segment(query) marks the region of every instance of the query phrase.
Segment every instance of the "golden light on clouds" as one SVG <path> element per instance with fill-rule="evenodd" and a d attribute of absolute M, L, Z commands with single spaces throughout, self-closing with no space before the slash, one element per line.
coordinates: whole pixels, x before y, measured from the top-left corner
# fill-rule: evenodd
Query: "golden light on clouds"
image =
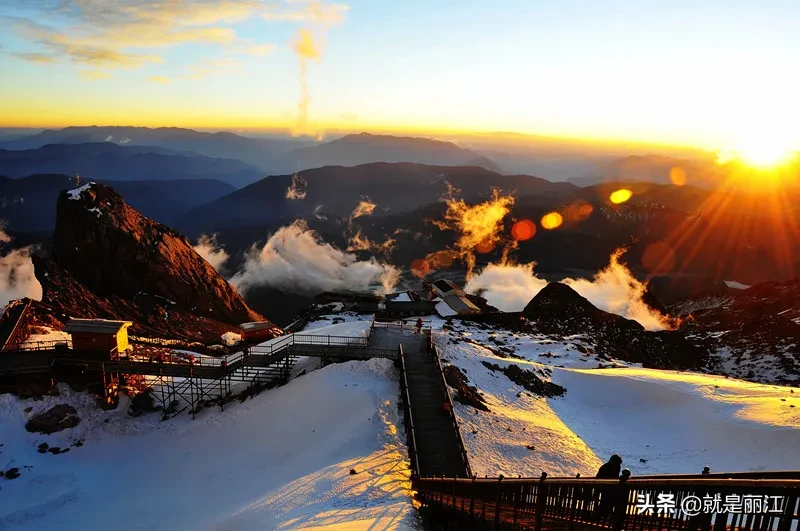
<path fill-rule="evenodd" d="M 612 203 L 616 204 L 620 204 L 625 202 L 629 200 L 633 196 L 633 192 L 631 190 L 622 188 L 615 191 L 610 194 L 609 199 Z"/>

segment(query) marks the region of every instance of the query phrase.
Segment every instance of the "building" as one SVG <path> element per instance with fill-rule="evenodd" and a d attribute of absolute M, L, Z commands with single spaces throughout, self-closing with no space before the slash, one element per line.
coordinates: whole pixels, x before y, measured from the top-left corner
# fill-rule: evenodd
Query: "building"
<path fill-rule="evenodd" d="M 455 315 L 464 315 L 481 313 L 481 311 L 477 306 L 468 299 L 465 292 L 453 282 L 445 279 L 439 279 L 431 284 L 431 289 L 436 296 L 442 300 L 436 306 L 437 313 L 444 317 Z"/>
<path fill-rule="evenodd" d="M 241 330 L 241 337 L 242 341 L 249 341 L 262 339 L 267 340 L 273 338 L 276 334 L 276 328 L 274 324 L 268 321 L 261 321 L 259 322 L 249 322 L 240 324 L 239 327 Z"/>
<path fill-rule="evenodd" d="M 444 297 L 442 302 L 446 304 L 456 315 L 475 314 L 479 313 L 482 311 L 464 295 L 451 294 Z"/>
<path fill-rule="evenodd" d="M 465 292 L 458 287 L 455 283 L 445 279 L 439 279 L 431 284 L 431 289 L 440 299 L 444 299 L 446 296 L 455 294 L 465 296 Z"/>
<path fill-rule="evenodd" d="M 435 313 L 435 303 L 428 301 L 413 301 L 407 300 L 398 302 L 388 301 L 385 304 L 384 309 L 376 313 L 376 317 L 383 318 L 400 318 L 430 315 Z"/>
<path fill-rule="evenodd" d="M 71 334 L 73 350 L 105 359 L 109 359 L 129 350 L 128 329 L 133 323 L 129 321 L 121 321 L 98 319 L 69 319 L 63 331 Z"/>

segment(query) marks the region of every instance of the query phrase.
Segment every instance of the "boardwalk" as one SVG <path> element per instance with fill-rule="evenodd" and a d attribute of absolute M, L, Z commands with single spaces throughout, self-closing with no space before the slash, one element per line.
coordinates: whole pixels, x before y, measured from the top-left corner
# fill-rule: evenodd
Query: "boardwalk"
<path fill-rule="evenodd" d="M 413 419 L 415 448 L 419 469 L 418 474 L 432 476 L 467 477 L 467 470 L 458 441 L 459 437 L 448 409 L 443 406 L 448 399 L 436 358 L 428 349 L 428 336 L 409 327 L 401 328 L 384 328 L 374 327 L 369 345 L 379 348 L 396 348 L 402 343 L 405 361 L 404 365 L 410 405 L 410 415 Z"/>

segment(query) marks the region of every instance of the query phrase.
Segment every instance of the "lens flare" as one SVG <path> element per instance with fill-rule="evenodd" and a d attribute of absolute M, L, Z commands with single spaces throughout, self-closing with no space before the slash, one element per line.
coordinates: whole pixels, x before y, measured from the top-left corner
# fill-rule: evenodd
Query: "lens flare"
<path fill-rule="evenodd" d="M 531 239 L 536 233 L 536 225 L 530 220 L 524 219 L 516 222 L 513 226 L 511 232 L 513 238 L 517 241 L 525 241 Z"/>
<path fill-rule="evenodd" d="M 671 183 L 676 186 L 682 186 L 686 184 L 687 180 L 687 175 L 686 171 L 682 168 L 678 166 L 671 168 L 669 176 Z"/>
<path fill-rule="evenodd" d="M 642 264 L 649 273 L 658 274 L 664 274 L 669 272 L 674 268 L 676 260 L 674 250 L 667 244 L 663 242 L 655 242 L 647 247 L 644 252 L 641 259 Z"/>
<path fill-rule="evenodd" d="M 618 189 L 610 194 L 609 199 L 612 203 L 616 204 L 620 204 L 625 202 L 629 200 L 633 195 L 633 191 L 626 189 Z"/>
<path fill-rule="evenodd" d="M 540 223 L 543 229 L 552 230 L 557 228 L 563 224 L 563 218 L 561 214 L 557 212 L 552 212 L 543 216 Z"/>

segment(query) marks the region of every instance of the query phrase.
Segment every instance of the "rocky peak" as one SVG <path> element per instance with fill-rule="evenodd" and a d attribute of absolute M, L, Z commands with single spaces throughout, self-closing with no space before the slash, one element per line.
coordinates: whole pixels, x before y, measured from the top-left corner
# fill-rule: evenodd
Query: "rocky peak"
<path fill-rule="evenodd" d="M 550 282 L 528 303 L 522 313 L 535 331 L 554 336 L 584 335 L 596 344 L 598 352 L 605 355 L 655 368 L 700 368 L 708 357 L 707 351 L 692 344 L 681 331 L 668 331 L 648 332 L 637 322 L 599 309 L 569 286 L 556 282 Z"/>
<path fill-rule="evenodd" d="M 91 183 L 71 191 L 62 191 L 58 198 L 56 226 L 53 238 L 52 253 L 54 261 L 74 279 L 100 297 L 115 297 L 136 302 L 157 297 L 168 309 L 189 312 L 231 324 L 264 319 L 249 308 L 233 287 L 196 253 L 188 239 L 170 228 L 143 216 L 126 204 L 122 197 L 109 187 Z"/>

